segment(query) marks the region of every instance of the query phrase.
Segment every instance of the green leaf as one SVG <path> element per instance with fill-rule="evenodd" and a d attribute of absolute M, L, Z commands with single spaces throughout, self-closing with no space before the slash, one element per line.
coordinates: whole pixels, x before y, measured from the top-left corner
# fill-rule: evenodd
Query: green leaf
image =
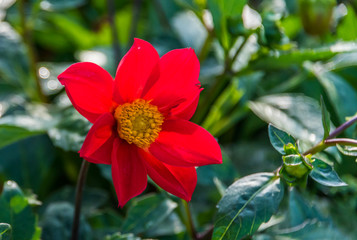
<path fill-rule="evenodd" d="M 234 165 L 233 165 L 232 161 L 228 156 L 222 148 L 222 156 L 223 160 L 222 164 L 217 165 L 217 164 L 202 166 L 198 167 L 197 170 L 197 184 L 201 186 L 206 186 L 211 188 L 214 183 L 214 179 L 217 178 L 226 184 L 229 184 L 233 182 L 235 178 L 239 177 L 238 176 L 237 172 Z"/>
<path fill-rule="evenodd" d="M 181 221 L 178 215 L 174 212 L 173 212 L 166 218 L 160 223 L 160 226 L 151 229 L 146 232 L 145 231 L 145 236 L 152 238 L 157 238 L 161 236 L 168 236 L 173 237 L 173 235 L 178 236 L 179 233 L 182 233 L 186 231 L 185 227 Z"/>
<path fill-rule="evenodd" d="M 118 231 L 118 226 L 121 226 L 123 222 L 123 218 L 116 209 L 112 208 L 107 208 L 103 209 L 98 209 L 94 212 L 89 215 L 88 217 L 88 221 L 93 231 L 93 239 L 101 239 L 106 235 L 112 234 Z"/>
<path fill-rule="evenodd" d="M 269 138 L 272 145 L 277 151 L 283 155 L 287 154 L 284 150 L 284 145 L 286 145 L 290 143 L 294 145 L 296 144 L 296 142 L 294 138 L 292 136 L 285 132 L 275 127 L 274 125 L 270 124 L 269 124 L 268 128 Z"/>
<path fill-rule="evenodd" d="M 73 9 L 77 8 L 85 4 L 86 2 L 86 0 L 44 0 L 42 1 L 41 1 L 40 5 L 43 10 L 50 11 L 61 11 Z"/>
<path fill-rule="evenodd" d="M 247 235 L 252 235 L 262 223 L 266 222 L 270 219 L 274 212 L 276 212 L 284 194 L 284 188 L 279 179 L 272 173 L 259 173 L 247 176 L 235 182 L 227 189 L 225 194 L 218 204 L 218 210 L 217 219 L 215 223 L 214 231 L 212 239 L 240 239 Z"/>
<path fill-rule="evenodd" d="M 0 125 L 0 139 L 2 139 L 0 143 L 0 148 L 2 148 L 13 143 L 31 136 L 43 134 L 45 132 L 43 131 L 30 131 L 26 129 L 20 127 L 5 125 Z"/>
<path fill-rule="evenodd" d="M 35 82 L 31 76 L 29 76 L 29 63 L 28 58 L 26 54 L 26 49 L 19 34 L 6 22 L 0 22 L 0 82 L 6 82 L 12 85 L 17 87 L 21 86 L 25 93 L 32 99 L 39 100 L 36 89 Z"/>
<path fill-rule="evenodd" d="M 247 2 L 247 0 L 242 0 L 238 1 L 234 0 L 228 0 L 224 1 L 220 1 L 223 6 L 224 15 L 228 17 L 232 17 L 241 16 L 244 7 Z"/>
<path fill-rule="evenodd" d="M 249 103 L 249 106 L 254 113 L 263 120 L 272 124 L 282 130 L 291 134 L 294 138 L 308 141 L 314 143 L 318 140 L 323 138 L 324 132 L 321 122 L 321 110 L 317 101 L 311 98 L 297 94 L 277 94 L 275 95 L 270 95 L 262 97 Z"/>
<path fill-rule="evenodd" d="M 55 157 L 55 150 L 47 135 L 40 135 L 38 136 L 34 136 L 17 142 L 0 149 L 0 154 L 1 158 L 0 163 L 0 176 L 2 176 L 6 179 L 12 179 L 14 180 L 23 187 L 32 189 L 36 193 L 38 193 L 45 189 L 48 185 L 58 173 L 51 173 L 51 167 Z"/>
<path fill-rule="evenodd" d="M 341 145 L 338 144 L 336 145 L 338 150 L 343 154 L 347 156 L 357 157 L 357 147 L 355 146 L 353 146 Z"/>
<path fill-rule="evenodd" d="M 38 235 L 37 218 L 32 211 L 28 203 L 26 198 L 16 183 L 12 181 L 5 182 L 2 194 L 0 197 L 0 222 L 6 223 L 10 224 L 12 229 L 11 234 L 11 239 L 22 240 L 39 240 L 39 237 L 34 237 Z"/>
<path fill-rule="evenodd" d="M 63 14 L 56 13 L 52 13 L 47 16 L 46 22 L 47 21 L 52 24 L 56 31 L 67 37 L 65 40 L 70 41 L 72 48 L 89 49 L 95 46 L 98 39 L 96 35 L 84 26 L 84 23 L 80 23 L 75 19 L 67 16 Z"/>
<path fill-rule="evenodd" d="M 246 0 L 237 1 L 233 0 L 228 0 L 224 1 L 218 0 L 207 0 L 208 8 L 212 14 L 214 29 L 218 38 L 223 48 L 227 51 L 231 48 L 232 42 L 232 38 L 228 31 L 227 22 L 229 18 L 233 18 L 237 17 L 241 18 L 242 11 L 245 4 Z"/>
<path fill-rule="evenodd" d="M 172 22 L 171 24 L 173 29 L 177 34 L 184 46 L 189 46 L 193 48 L 196 52 L 200 52 L 208 35 L 207 31 L 197 16 L 193 12 L 189 11 L 185 11 L 177 14 L 172 18 Z"/>
<path fill-rule="evenodd" d="M 327 109 L 322 96 L 321 96 L 320 100 L 321 104 L 322 118 L 322 122 L 324 130 L 324 135 L 323 139 L 325 139 L 329 136 L 330 130 L 330 115 Z"/>
<path fill-rule="evenodd" d="M 293 227 L 301 224 L 305 221 L 309 219 L 316 219 L 320 221 L 321 221 L 325 220 L 317 210 L 315 207 L 310 206 L 310 203 L 301 196 L 296 189 L 297 188 L 291 188 L 289 192 L 288 211 L 288 216 L 287 220 L 289 224 L 289 226 Z"/>
<path fill-rule="evenodd" d="M 299 194 L 295 188 L 292 188 L 289 193 L 289 200 L 288 205 L 289 207 L 286 221 L 285 221 L 282 230 L 281 228 L 273 232 L 274 239 L 287 239 L 291 240 L 306 239 L 322 239 L 326 240 L 345 239 L 350 239 L 345 235 L 341 233 L 339 229 L 335 226 L 331 220 L 321 215 L 321 213 L 313 206 L 311 206 L 310 200 L 304 198 Z"/>
<path fill-rule="evenodd" d="M 0 239 L 3 240 L 10 240 L 11 238 L 11 225 L 6 223 L 0 223 Z"/>
<path fill-rule="evenodd" d="M 126 233 L 131 232 L 135 234 L 143 233 L 148 230 L 153 228 L 160 227 L 160 223 L 171 214 L 173 210 L 177 207 L 176 203 L 162 195 L 149 195 L 142 198 L 138 199 L 134 203 L 129 209 L 125 220 L 121 228 L 121 232 Z"/>
<path fill-rule="evenodd" d="M 303 65 L 312 72 L 317 78 L 324 89 L 335 111 L 338 115 L 338 117 L 341 123 L 345 122 L 345 118 L 354 115 L 357 111 L 357 105 L 355 104 L 357 101 L 357 96 L 356 92 L 352 86 L 340 76 L 332 72 L 327 71 L 321 64 L 317 63 L 314 64 L 308 63 Z"/>
<path fill-rule="evenodd" d="M 74 208 L 72 204 L 67 202 L 53 202 L 47 206 L 42 218 L 41 225 L 43 229 L 42 232 L 42 240 L 57 240 L 70 239 L 71 235 L 71 231 L 73 220 Z M 91 230 L 89 224 L 85 220 L 83 216 L 80 217 L 79 232 L 79 238 L 77 238 L 81 240 L 90 239 L 91 234 Z"/>
<path fill-rule="evenodd" d="M 91 126 L 91 123 L 81 115 L 73 108 L 71 107 L 55 113 L 58 119 L 58 124 L 53 127 L 49 129 L 48 134 L 52 141 L 54 145 L 63 149 L 67 151 L 75 151 L 75 152 L 79 151 L 89 130 Z"/>
<path fill-rule="evenodd" d="M 254 69 L 266 69 L 270 70 L 275 69 L 280 69 L 297 65 L 302 66 L 305 61 L 317 61 L 331 58 L 332 57 L 339 53 L 344 53 L 353 52 L 357 51 L 357 45 L 353 42 L 338 42 L 330 46 L 326 46 L 313 49 L 299 49 L 288 51 L 280 51 L 272 50 L 265 56 L 261 56 L 256 60 L 249 64 Z"/>
<path fill-rule="evenodd" d="M 343 18 L 342 23 L 338 25 L 337 31 L 337 35 L 339 39 L 341 39 L 345 41 L 355 41 L 357 37 L 357 17 L 355 12 L 351 5 L 347 5 L 347 13 L 345 17 Z"/>
<path fill-rule="evenodd" d="M 96 211 L 105 204 L 108 199 L 108 193 L 101 189 L 86 187 L 83 191 L 82 195 L 81 210 L 82 213 L 87 216 Z M 67 186 L 60 189 L 49 196 L 43 204 L 43 207 L 47 207 L 47 205 L 56 202 L 68 202 L 75 203 L 75 188 L 73 187 Z"/>
<path fill-rule="evenodd" d="M 237 105 L 243 96 L 244 95 L 242 90 L 237 88 L 239 83 L 237 79 L 233 79 L 230 84 L 220 95 L 217 100 L 213 104 L 209 113 L 202 125 L 206 129 L 215 136 L 218 134 L 222 134 L 227 128 L 233 125 L 241 118 L 246 114 L 246 110 L 239 107 Z"/>
<path fill-rule="evenodd" d="M 141 240 L 141 238 L 135 236 L 135 235 L 131 233 L 125 234 L 118 233 L 108 236 L 106 236 L 105 240 Z"/>
<path fill-rule="evenodd" d="M 352 53 L 347 53 L 339 54 L 334 57 L 324 65 L 326 68 L 326 70 L 333 71 L 342 69 L 350 67 L 357 66 L 357 52 L 350 52 Z"/>
<path fill-rule="evenodd" d="M 338 175 L 335 171 L 332 166 L 331 166 L 319 159 L 314 159 L 313 163 L 312 161 L 313 168 L 309 175 L 313 179 L 317 182 L 323 185 L 328 186 L 336 187 L 339 186 L 346 186 L 347 184 L 340 179 Z"/>

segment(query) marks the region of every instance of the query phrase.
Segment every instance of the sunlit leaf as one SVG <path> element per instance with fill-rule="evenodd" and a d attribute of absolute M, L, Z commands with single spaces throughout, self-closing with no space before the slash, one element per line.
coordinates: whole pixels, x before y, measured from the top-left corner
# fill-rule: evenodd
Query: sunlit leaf
<path fill-rule="evenodd" d="M 328 59 L 334 56 L 339 53 L 353 52 L 357 51 L 357 44 L 354 42 L 339 42 L 329 46 L 316 48 L 314 49 L 300 49 L 288 51 L 271 51 L 266 57 L 262 56 L 258 59 L 252 62 L 251 65 L 253 68 L 262 69 L 279 69 L 293 65 L 302 65 L 306 60 L 312 61 L 316 61 L 321 60 Z"/>
<path fill-rule="evenodd" d="M 357 146 L 353 146 L 341 145 L 338 144 L 336 145 L 338 150 L 343 154 L 347 156 L 357 157 Z"/>
<path fill-rule="evenodd" d="M 118 233 L 108 236 L 106 236 L 105 240 L 141 240 L 141 238 L 135 236 L 135 235 L 131 233 L 125 234 Z"/>
<path fill-rule="evenodd" d="M 325 90 L 328 97 L 335 111 L 338 115 L 338 119 L 339 119 L 341 123 L 345 122 L 345 118 L 354 115 L 357 111 L 357 105 L 354 103 L 357 102 L 357 94 L 353 87 L 340 76 L 332 72 L 327 71 L 322 65 L 317 63 L 315 64 L 305 64 L 305 67 L 311 71 L 316 77 Z"/>
<path fill-rule="evenodd" d="M 91 126 L 90 122 L 79 114 L 77 111 L 72 108 L 69 108 L 55 114 L 59 120 L 58 124 L 48 130 L 48 134 L 53 142 L 55 146 L 59 147 L 65 150 L 70 150 L 75 152 L 79 151 L 88 132 Z"/>
<path fill-rule="evenodd" d="M 3 240 L 10 240 L 11 238 L 11 225 L 6 223 L 0 223 L 0 239 Z"/>
<path fill-rule="evenodd" d="M 352 6 L 349 5 L 347 8 L 347 13 L 343 19 L 341 24 L 339 24 L 337 30 L 337 34 L 339 38 L 345 41 L 352 41 L 356 40 L 357 36 L 357 25 L 356 20 L 357 22 L 357 17 L 355 11 Z"/>
<path fill-rule="evenodd" d="M 263 222 L 267 222 L 271 217 L 274 212 L 276 212 L 284 194 L 284 189 L 278 177 L 277 179 L 273 173 L 257 173 L 240 179 L 230 186 L 221 200 L 218 204 L 218 212 L 216 220 L 212 239 L 240 239 L 245 236 L 253 234 Z"/>
<path fill-rule="evenodd" d="M 44 133 L 44 131 L 30 131 L 26 129 L 20 127 L 4 125 L 0 125 L 0 137 L 2 140 L 0 143 L 0 148 L 2 148 L 15 142 L 29 137 L 32 136 L 39 135 Z"/>
<path fill-rule="evenodd" d="M 321 110 L 317 101 L 311 98 L 302 95 L 294 94 L 276 94 L 262 97 L 254 101 L 250 102 L 249 106 L 254 113 L 263 120 L 269 123 L 290 134 L 295 138 L 309 141 L 314 143 L 323 138 L 324 134 L 323 128 L 321 122 Z"/>
<path fill-rule="evenodd" d="M 80 7 L 86 3 L 86 0 L 45 0 L 41 1 L 40 5 L 43 10 L 50 11 L 59 11 L 68 10 Z"/>
<path fill-rule="evenodd" d="M 172 26 L 174 30 L 178 35 L 180 39 L 184 46 L 191 47 L 198 53 L 200 52 L 206 39 L 208 35 L 207 31 L 201 22 L 194 13 L 190 11 L 186 11 L 178 14 L 173 17 L 172 22 Z"/>

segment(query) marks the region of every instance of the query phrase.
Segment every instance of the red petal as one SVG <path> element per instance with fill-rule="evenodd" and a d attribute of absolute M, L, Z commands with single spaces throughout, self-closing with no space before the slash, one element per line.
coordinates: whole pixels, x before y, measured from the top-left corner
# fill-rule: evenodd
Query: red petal
<path fill-rule="evenodd" d="M 86 159 L 88 161 L 93 163 L 106 164 L 111 164 L 111 155 L 113 144 L 114 137 L 113 128 L 115 124 L 115 120 L 111 113 L 107 113 L 100 116 L 96 121 L 89 131 L 84 142 L 80 151 L 79 152 L 81 157 Z"/>
<path fill-rule="evenodd" d="M 193 49 L 188 48 L 186 49 L 181 49 L 173 50 L 164 55 L 160 60 L 160 77 L 156 82 L 146 84 L 149 86 L 153 86 L 149 89 L 145 89 L 144 94 L 145 94 L 144 99 L 148 100 L 152 100 L 152 104 L 159 106 L 159 108 L 175 107 L 175 110 L 172 114 L 179 112 L 184 116 L 192 116 L 192 110 L 194 113 L 196 106 L 195 104 L 191 104 L 200 91 L 200 83 L 198 79 L 200 69 L 200 65 L 196 55 L 195 54 Z M 185 113 L 186 110 L 189 113 Z"/>
<path fill-rule="evenodd" d="M 64 85 L 67 93 L 73 105 L 77 110 L 80 113 L 91 122 L 94 123 L 95 121 L 100 115 L 109 111 L 112 104 L 113 80 L 109 73 L 99 66 L 93 63 L 85 62 L 81 62 L 72 65 L 57 77 L 63 86 Z"/>
<path fill-rule="evenodd" d="M 157 52 L 153 46 L 149 43 L 143 40 L 139 39 L 135 39 L 133 44 L 131 48 L 127 53 L 122 59 L 119 64 L 116 75 L 115 79 L 115 83 L 114 100 L 119 103 L 124 101 L 125 102 L 131 102 L 136 99 L 141 97 L 142 92 L 147 82 L 151 77 L 158 78 L 157 74 L 159 74 L 158 64 L 159 60 L 159 56 Z"/>
<path fill-rule="evenodd" d="M 138 195 L 144 191 L 146 187 L 147 183 L 147 174 L 145 166 L 140 157 L 138 153 L 138 148 L 134 145 L 127 144 L 127 143 L 116 138 L 114 141 L 114 145 L 112 157 L 112 174 L 113 182 L 117 195 L 120 207 L 122 207 L 132 198 Z"/>
<path fill-rule="evenodd" d="M 154 157 L 149 153 L 146 152 L 140 148 L 139 152 L 144 160 L 147 170 L 148 174 L 154 182 L 158 184 L 162 188 L 168 192 L 187 201 L 190 201 L 195 188 L 197 182 L 197 178 L 196 169 L 193 167 L 181 167 L 171 166 L 161 162 Z"/>
<path fill-rule="evenodd" d="M 189 121 L 194 114 L 196 110 L 199 100 L 199 96 L 202 89 L 198 90 L 200 91 L 195 92 L 193 96 L 189 98 L 181 104 L 175 108 L 174 107 L 171 111 L 171 115 L 177 117 L 177 118 L 181 118 Z"/>
<path fill-rule="evenodd" d="M 175 120 L 168 120 L 164 122 L 162 131 L 161 131 L 157 140 L 151 144 L 149 150 L 154 157 L 161 161 L 170 165 L 185 167 L 199 166 L 211 164 L 218 164 L 222 163 L 222 157 L 220 148 L 214 137 L 207 131 L 201 127 L 191 122 L 185 120 L 177 119 Z"/>

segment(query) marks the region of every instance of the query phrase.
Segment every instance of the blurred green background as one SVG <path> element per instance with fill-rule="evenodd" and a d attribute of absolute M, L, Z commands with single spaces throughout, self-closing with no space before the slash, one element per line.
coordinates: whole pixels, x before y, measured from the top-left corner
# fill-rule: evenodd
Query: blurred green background
<path fill-rule="evenodd" d="M 60 240 L 69 239 L 74 207 L 74 191 L 81 162 L 78 152 L 91 124 L 74 110 L 56 76 L 74 62 L 87 61 L 97 63 L 113 75 L 120 60 L 130 47 L 134 37 L 145 39 L 154 45 L 161 56 L 172 49 L 190 47 L 194 49 L 201 63 L 200 80 L 204 89 L 196 112 L 192 120 L 207 129 L 218 139 L 223 151 L 223 165 L 198 167 L 198 183 L 191 202 L 194 224 L 198 232 L 210 231 L 215 221 L 216 207 L 226 188 L 240 177 L 259 172 L 272 172 L 281 165 L 281 157 L 269 143 L 267 121 L 289 133 L 308 147 L 320 141 L 324 134 L 321 119 L 320 97 L 323 97 L 334 126 L 338 126 L 357 112 L 357 0 L 224 0 L 121 0 L 0 0 L 0 193 L 0 239 L 29 240 L 43 239 Z M 118 208 L 109 166 L 91 164 L 83 198 L 80 239 L 191 239 L 185 227 L 187 220 L 180 200 L 160 190 L 152 181 L 141 196 L 133 199 L 122 209 Z M 322 159 L 334 167 L 348 187 L 330 188 L 309 181 L 305 189 L 289 189 L 277 212 L 268 223 L 262 225 L 249 239 L 357 239 L 357 168 L 354 149 L 346 156 L 333 147 L 320 154 Z M 354 138 L 356 133 L 354 125 L 343 136 Z"/>

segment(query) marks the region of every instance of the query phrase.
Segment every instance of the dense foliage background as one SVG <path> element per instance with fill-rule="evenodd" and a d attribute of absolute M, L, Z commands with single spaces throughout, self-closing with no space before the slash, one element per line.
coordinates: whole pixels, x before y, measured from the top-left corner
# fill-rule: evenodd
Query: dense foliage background
<path fill-rule="evenodd" d="M 205 89 L 202 93 L 197 111 L 192 120 L 201 125 L 217 137 L 223 152 L 223 165 L 198 167 L 198 183 L 190 205 L 197 239 L 211 238 L 224 239 L 357 239 L 357 177 L 356 152 L 354 147 L 331 147 L 318 154 L 319 161 L 308 179 L 291 179 L 278 169 L 282 164 L 283 146 L 271 135 L 282 136 L 284 144 L 298 140 L 301 152 L 316 144 L 357 112 L 357 0 L 309 0 L 182 0 L 122 1 L 106 0 L 0 0 L 0 239 L 28 240 L 44 239 L 61 240 L 70 238 L 74 203 L 74 192 L 81 161 L 77 153 L 91 124 L 74 110 L 56 76 L 71 64 L 80 61 L 92 61 L 102 66 L 113 75 L 120 59 L 130 47 L 135 36 L 152 43 L 161 55 L 174 48 L 193 47 L 201 63 L 200 81 Z M 79 239 L 191 239 L 192 231 L 183 204 L 179 199 L 162 191 L 152 181 L 142 196 L 133 199 L 122 209 L 118 208 L 109 166 L 92 164 L 89 169 L 83 200 Z M 354 138 L 356 133 L 354 125 L 340 136 Z"/>

